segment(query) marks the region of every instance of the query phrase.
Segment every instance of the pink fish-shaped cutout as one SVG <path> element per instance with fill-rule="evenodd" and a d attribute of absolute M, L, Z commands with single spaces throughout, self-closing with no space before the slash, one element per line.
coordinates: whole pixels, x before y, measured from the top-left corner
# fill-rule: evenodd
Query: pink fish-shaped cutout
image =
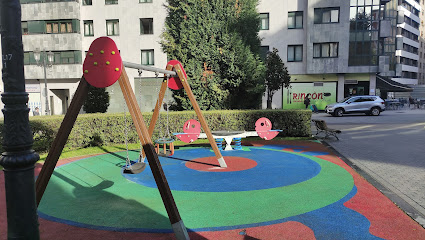
<path fill-rule="evenodd" d="M 266 140 L 270 140 L 277 136 L 281 130 L 271 130 L 272 128 L 272 124 L 270 120 L 264 117 L 263 117 L 259 119 L 258 119 L 255 124 L 255 129 L 259 137 L 260 137 Z"/>
<path fill-rule="evenodd" d="M 198 139 L 199 136 L 201 131 L 201 125 L 198 121 L 194 119 L 190 119 L 184 123 L 183 130 L 184 133 L 179 134 L 175 134 L 180 140 L 187 143 L 191 143 Z"/>

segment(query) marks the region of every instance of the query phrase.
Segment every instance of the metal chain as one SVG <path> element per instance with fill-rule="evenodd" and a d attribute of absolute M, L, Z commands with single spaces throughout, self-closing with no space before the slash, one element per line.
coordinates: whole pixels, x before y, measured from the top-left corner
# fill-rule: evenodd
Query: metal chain
<path fill-rule="evenodd" d="M 129 157 L 128 139 L 128 127 L 126 114 L 127 108 L 126 110 L 126 105 L 124 105 L 124 125 L 125 137 L 126 153 L 126 167 L 132 168 L 131 167 L 131 163 Z"/>
<path fill-rule="evenodd" d="M 166 128 L 168 136 L 168 138 L 171 138 L 169 128 L 169 108 L 168 103 L 165 103 L 167 107 L 166 106 L 167 110 L 166 108 L 167 123 Z M 169 95 L 169 91 L 167 87 L 166 92 L 166 100 L 167 102 Z M 167 83 L 168 85 L 169 75 L 166 76 Z"/>
<path fill-rule="evenodd" d="M 140 106 L 142 106 L 142 81 L 141 77 L 142 73 L 142 69 L 138 69 L 139 79 L 139 98 Z M 139 138 L 139 145 L 140 143 L 139 150 L 139 162 L 144 162 L 143 154 L 143 150 L 142 141 L 141 142 Z"/>

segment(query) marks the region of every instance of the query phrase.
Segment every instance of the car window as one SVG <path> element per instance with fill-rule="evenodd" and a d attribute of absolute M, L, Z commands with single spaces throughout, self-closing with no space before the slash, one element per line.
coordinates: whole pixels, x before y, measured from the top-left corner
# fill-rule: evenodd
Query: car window
<path fill-rule="evenodd" d="M 356 103 L 360 102 L 363 102 L 364 100 L 364 98 L 358 98 L 353 101 L 354 102 L 358 102 Z"/>
<path fill-rule="evenodd" d="M 368 97 L 363 99 L 365 100 L 363 101 L 367 102 L 374 101 L 374 98 Z"/>
<path fill-rule="evenodd" d="M 338 103 L 343 103 L 347 101 L 349 99 L 353 97 L 347 97 L 342 100 L 338 101 Z"/>

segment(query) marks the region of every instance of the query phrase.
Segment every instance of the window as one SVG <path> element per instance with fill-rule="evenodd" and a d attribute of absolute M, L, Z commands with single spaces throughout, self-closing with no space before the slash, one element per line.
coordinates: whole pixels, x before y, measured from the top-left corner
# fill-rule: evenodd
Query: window
<path fill-rule="evenodd" d="M 141 64 L 144 65 L 154 65 L 154 50 L 152 49 L 150 50 L 141 50 Z"/>
<path fill-rule="evenodd" d="M 269 13 L 260 13 L 260 30 L 269 30 Z"/>
<path fill-rule="evenodd" d="M 152 3 L 152 0 L 139 0 L 139 3 Z"/>
<path fill-rule="evenodd" d="M 117 19 L 113 19 L 115 20 L 106 20 L 107 34 L 107 36 L 115 36 L 119 35 L 119 20 Z"/>
<path fill-rule="evenodd" d="M 93 20 L 88 20 L 84 21 L 84 36 L 94 36 L 93 25 Z"/>
<path fill-rule="evenodd" d="M 27 35 L 29 33 L 28 28 L 28 22 L 22 22 L 21 25 L 22 33 L 23 35 Z"/>
<path fill-rule="evenodd" d="M 153 18 L 141 18 L 140 21 L 140 34 L 153 34 Z"/>
<path fill-rule="evenodd" d="M 72 51 L 57 51 L 53 52 L 54 56 L 54 59 L 53 64 L 78 64 L 82 63 L 82 52 L 80 51 L 74 51 L 70 50 Z M 34 53 L 32 52 L 24 52 L 24 64 L 27 65 L 33 65 L 37 64 L 34 57 Z"/>
<path fill-rule="evenodd" d="M 50 21 L 46 22 L 46 33 L 71 33 L 76 32 L 73 30 L 73 26 L 72 21 Z"/>
<path fill-rule="evenodd" d="M 105 0 L 105 5 L 111 5 L 118 4 L 118 0 Z"/>
<path fill-rule="evenodd" d="M 266 59 L 269 52 L 269 46 L 261 46 L 260 49 L 260 57 L 264 62 L 265 60 Z"/>
<path fill-rule="evenodd" d="M 315 24 L 330 23 L 338 23 L 339 21 L 339 7 L 337 8 L 318 8 L 314 9 L 314 22 Z"/>
<path fill-rule="evenodd" d="M 323 58 L 338 57 L 338 43 L 314 43 L 313 46 L 313 58 Z"/>
<path fill-rule="evenodd" d="M 83 0 L 82 3 L 83 1 L 83 5 L 92 5 L 92 0 Z"/>
<path fill-rule="evenodd" d="M 303 50 L 303 46 L 301 45 L 288 45 L 287 56 L 287 61 L 290 62 L 301 62 L 302 60 Z"/>
<path fill-rule="evenodd" d="M 302 29 L 303 27 L 303 12 L 301 11 L 297 11 L 299 12 L 288 12 L 288 29 Z"/>

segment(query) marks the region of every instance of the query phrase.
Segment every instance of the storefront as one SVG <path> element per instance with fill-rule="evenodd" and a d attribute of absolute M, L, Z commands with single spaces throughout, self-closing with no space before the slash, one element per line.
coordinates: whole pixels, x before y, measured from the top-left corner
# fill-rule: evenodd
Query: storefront
<path fill-rule="evenodd" d="M 284 89 L 283 92 L 282 105 L 283 109 L 305 109 L 304 100 L 306 95 L 310 94 L 311 104 L 316 105 L 319 110 L 324 110 L 327 104 L 335 103 L 337 99 L 336 91 L 337 87 L 337 82 L 312 82 L 308 83 L 291 83 L 291 87 L 288 89 Z"/>

